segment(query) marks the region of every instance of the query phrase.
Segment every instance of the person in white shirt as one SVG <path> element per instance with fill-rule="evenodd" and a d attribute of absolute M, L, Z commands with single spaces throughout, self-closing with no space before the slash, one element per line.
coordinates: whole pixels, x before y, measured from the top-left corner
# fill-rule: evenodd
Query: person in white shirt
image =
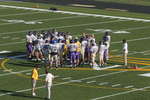
<path fill-rule="evenodd" d="M 47 91 L 48 91 L 47 98 L 48 99 L 50 100 L 51 96 L 51 92 L 52 82 L 54 78 L 54 75 L 50 73 L 46 70 L 46 78 L 45 79 Z"/>
<path fill-rule="evenodd" d="M 95 61 L 96 59 L 96 54 L 98 50 L 98 45 L 97 47 L 96 43 L 93 43 L 90 50 L 91 54 L 91 62 L 93 67 L 96 63 Z"/>
<path fill-rule="evenodd" d="M 50 56 L 50 67 L 54 66 L 53 65 L 54 62 L 56 69 L 58 67 L 59 61 L 59 57 L 58 52 L 59 54 L 59 48 L 56 41 L 53 41 L 52 45 L 51 43 L 50 46 L 50 53 L 51 51 Z"/>
<path fill-rule="evenodd" d="M 102 66 L 104 65 L 104 54 L 106 47 L 103 42 L 100 41 L 99 46 L 99 65 Z"/>
<path fill-rule="evenodd" d="M 84 40 L 81 42 L 81 50 L 82 60 L 83 64 L 85 60 L 85 51 L 87 46 L 87 42 L 88 43 L 86 39 L 82 39 Z"/>
<path fill-rule="evenodd" d="M 106 43 L 107 48 L 106 55 L 107 53 L 106 57 L 106 60 L 110 59 L 109 58 L 109 50 L 111 41 L 111 37 L 109 33 L 110 32 L 105 32 L 105 36 L 104 34 L 103 39 L 104 43 Z"/>
<path fill-rule="evenodd" d="M 126 40 L 124 39 L 122 40 L 123 44 L 123 55 L 124 61 L 124 65 L 127 66 L 127 61 L 128 49 L 128 45 Z"/>

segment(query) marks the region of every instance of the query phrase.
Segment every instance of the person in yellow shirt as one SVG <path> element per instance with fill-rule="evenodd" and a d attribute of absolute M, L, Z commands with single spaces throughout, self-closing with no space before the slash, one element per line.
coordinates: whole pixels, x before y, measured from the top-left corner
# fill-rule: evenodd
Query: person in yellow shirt
<path fill-rule="evenodd" d="M 75 40 L 75 44 L 77 45 L 76 56 L 76 65 L 79 65 L 80 63 L 81 50 L 81 44 L 78 39 L 77 37 Z"/>
<path fill-rule="evenodd" d="M 34 70 L 33 68 L 31 76 L 32 82 L 32 96 L 36 96 L 35 89 L 38 78 L 39 80 L 39 75 L 38 71 L 39 67 L 38 65 L 35 65 Z"/>

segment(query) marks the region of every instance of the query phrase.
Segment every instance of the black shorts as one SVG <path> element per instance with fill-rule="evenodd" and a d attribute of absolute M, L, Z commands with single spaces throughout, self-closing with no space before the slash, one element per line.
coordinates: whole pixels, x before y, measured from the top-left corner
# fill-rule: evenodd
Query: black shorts
<path fill-rule="evenodd" d="M 57 55 L 59 54 L 56 52 L 52 52 L 51 54 L 52 56 Z"/>

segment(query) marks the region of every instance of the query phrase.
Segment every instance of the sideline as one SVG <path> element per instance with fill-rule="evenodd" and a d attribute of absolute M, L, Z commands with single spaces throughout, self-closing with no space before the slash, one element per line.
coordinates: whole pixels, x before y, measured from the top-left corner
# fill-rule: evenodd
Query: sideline
<path fill-rule="evenodd" d="M 136 18 L 126 17 L 112 16 L 104 15 L 100 14 L 96 14 L 82 13 L 78 12 L 64 11 L 53 11 L 46 9 L 34 8 L 24 7 L 16 6 L 4 5 L 0 5 L 0 7 L 9 8 L 21 9 L 28 10 L 38 11 L 49 12 L 59 13 L 68 14 L 77 15 L 90 16 L 99 17 L 106 18 L 117 19 L 126 20 L 139 21 L 146 22 L 150 22 L 150 19 L 146 19 Z"/>

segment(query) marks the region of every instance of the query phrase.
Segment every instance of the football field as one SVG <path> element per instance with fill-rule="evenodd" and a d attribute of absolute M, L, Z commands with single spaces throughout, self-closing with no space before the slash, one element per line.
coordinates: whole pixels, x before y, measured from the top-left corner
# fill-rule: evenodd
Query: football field
<path fill-rule="evenodd" d="M 25 56 L 26 55 L 25 36 L 28 31 L 38 31 L 47 30 L 55 28 L 61 32 L 70 32 L 71 35 L 76 36 L 81 36 L 82 33 L 94 34 L 96 38 L 97 42 L 101 39 L 105 31 L 111 31 L 112 42 L 110 49 L 111 58 L 109 60 L 108 67 L 101 70 L 94 70 L 88 65 L 82 65 L 75 69 L 69 68 L 64 65 L 63 68 L 53 69 L 48 70 L 53 73 L 56 77 L 54 80 L 52 90 L 52 100 L 150 100 L 150 44 L 150 15 L 148 14 L 132 13 L 128 12 L 112 11 L 93 9 L 51 5 L 47 4 L 42 4 L 18 2 L 0 2 L 0 69 L 0 100 L 44 100 L 47 94 L 44 83 L 45 76 L 44 69 L 44 64 L 40 63 L 41 67 L 39 71 L 40 75 L 40 79 L 37 85 L 37 96 L 32 98 L 31 91 L 31 81 L 30 76 L 35 62 L 27 60 Z M 122 51 L 122 39 L 127 39 L 129 47 L 129 53 L 128 62 L 129 66 L 137 66 L 139 69 L 127 69 L 123 66 Z M 47 9 L 50 7 L 56 7 L 60 10 L 56 11 L 51 11 Z M 114 66 L 118 66 L 120 67 L 111 68 Z"/>

